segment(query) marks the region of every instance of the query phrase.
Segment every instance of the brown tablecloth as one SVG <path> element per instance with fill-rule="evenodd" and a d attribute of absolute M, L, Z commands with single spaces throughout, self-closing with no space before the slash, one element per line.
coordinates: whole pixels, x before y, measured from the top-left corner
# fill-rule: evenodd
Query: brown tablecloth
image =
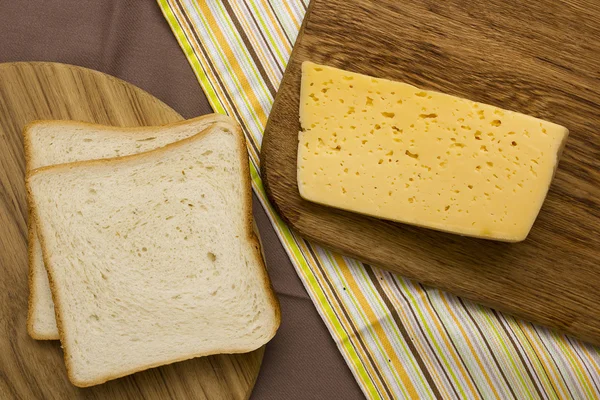
<path fill-rule="evenodd" d="M 151 0 L 68 0 L 56 1 L 0 0 L 0 62 L 23 61 L 51 61 L 83 66 L 110 74 L 139 86 L 166 103 L 187 118 L 211 112 L 210 107 L 186 59 L 155 2 Z M 252 397 L 258 399 L 352 399 L 364 397 L 302 285 L 261 206 L 255 199 L 254 213 L 263 241 L 269 272 L 281 304 L 282 324 L 275 338 L 268 344 L 261 371 Z"/>

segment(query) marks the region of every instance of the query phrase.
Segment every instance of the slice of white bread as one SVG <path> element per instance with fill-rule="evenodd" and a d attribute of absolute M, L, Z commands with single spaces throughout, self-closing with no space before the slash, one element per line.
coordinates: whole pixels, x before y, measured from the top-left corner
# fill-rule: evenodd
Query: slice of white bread
<path fill-rule="evenodd" d="M 49 277 L 68 374 L 72 383 L 81 387 L 93 385 L 149 368 L 195 357 L 219 353 L 241 353 L 257 349 L 273 338 L 280 321 L 279 306 L 271 288 L 252 226 L 250 177 L 244 137 L 238 126 L 227 123 L 216 123 L 199 134 L 145 153 L 111 159 L 79 162 L 36 169 L 29 174 L 27 187 Z"/>
<path fill-rule="evenodd" d="M 151 150 L 194 135 L 216 122 L 236 123 L 225 115 L 212 114 L 164 126 L 129 128 L 112 127 L 72 121 L 37 121 L 30 124 L 24 130 L 26 166 L 27 171 L 51 165 L 134 154 Z M 34 223 L 29 223 L 28 228 L 29 288 L 29 304 L 27 330 L 32 338 L 40 340 L 58 340 L 59 336 L 51 294 L 46 271 L 43 263 L 42 252 Z"/>

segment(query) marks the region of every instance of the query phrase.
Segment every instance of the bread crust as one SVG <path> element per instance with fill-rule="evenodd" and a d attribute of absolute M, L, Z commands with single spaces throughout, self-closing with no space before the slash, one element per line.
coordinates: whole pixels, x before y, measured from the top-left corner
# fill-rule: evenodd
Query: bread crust
<path fill-rule="evenodd" d="M 212 114 L 207 114 L 189 119 L 183 119 L 179 121 L 163 125 L 146 126 L 124 127 L 105 125 L 81 121 L 65 120 L 35 120 L 25 125 L 23 132 L 24 135 L 27 139 L 29 137 L 33 128 L 39 125 L 54 125 L 58 127 L 64 127 L 66 124 L 74 127 L 84 127 L 100 129 L 107 131 L 112 131 L 117 134 L 121 134 L 125 131 L 130 132 L 142 133 L 156 131 L 157 129 L 170 128 L 177 126 L 186 125 L 205 120 L 214 120 L 210 122 L 213 122 L 237 123 L 227 115 L 214 113 Z M 128 156 L 120 156 L 124 157 Z"/>
<path fill-rule="evenodd" d="M 36 270 L 32 268 L 34 256 L 34 250 L 33 246 L 28 246 L 28 261 L 29 265 L 28 282 L 29 289 L 28 306 L 27 327 L 27 331 L 30 337 L 36 340 L 59 340 L 59 335 L 44 334 L 35 330 L 33 314 L 34 307 L 33 307 L 36 291 L 36 287 L 34 283 L 36 275 Z M 28 243 L 33 243 L 35 236 L 37 233 L 34 225 L 33 224 L 33 219 L 32 212 L 28 203 L 28 210 L 30 225 L 28 225 Z"/>
<path fill-rule="evenodd" d="M 30 122 L 25 126 L 23 131 L 24 141 L 24 151 L 26 170 L 26 177 L 32 170 L 31 163 L 33 147 L 31 143 L 32 131 L 39 126 L 54 126 L 59 127 L 70 126 L 74 128 L 81 127 L 92 129 L 99 129 L 110 132 L 116 135 L 122 135 L 124 131 L 141 135 L 147 133 L 155 132 L 158 129 L 168 129 L 177 126 L 195 123 L 203 121 L 210 124 L 220 122 L 233 123 L 230 117 L 220 114 L 207 114 L 188 120 L 184 120 L 161 126 L 124 127 L 108 126 L 86 122 L 55 120 L 38 120 Z M 45 334 L 35 330 L 33 314 L 35 307 L 36 291 L 35 283 L 37 271 L 33 268 L 34 260 L 34 248 L 33 244 L 36 238 L 37 231 L 32 214 L 32 206 L 28 195 L 27 197 L 28 222 L 27 231 L 28 241 L 28 265 L 29 269 L 28 278 L 29 293 L 28 302 L 27 331 L 30 337 L 36 340 L 60 340 L 59 335 Z"/>
<path fill-rule="evenodd" d="M 236 137 L 240 152 L 244 191 L 244 203 L 246 219 L 246 231 L 247 239 L 252 246 L 254 255 L 261 268 L 263 286 L 269 297 L 269 302 L 275 313 L 276 322 L 273 330 L 265 343 L 272 339 L 280 325 L 281 317 L 279 302 L 272 287 L 261 252 L 260 243 L 253 229 L 252 198 L 252 193 L 248 154 L 244 135 L 239 125 L 233 120 L 227 117 L 228 121 L 224 121 L 216 123 L 197 134 L 157 149 L 142 153 L 112 158 L 85 161 L 41 167 L 27 172 L 26 181 L 28 204 L 32 205 L 32 215 L 34 223 L 38 224 L 38 213 L 32 197 L 29 181 L 34 175 L 46 172 L 63 170 L 81 166 L 106 165 L 116 161 L 122 162 L 142 160 L 183 146 L 193 141 L 198 140 L 218 128 L 231 132 Z M 62 320 L 60 294 L 55 285 L 53 266 L 49 259 L 49 251 L 46 247 L 44 236 L 40 231 L 39 235 L 44 261 L 48 275 L 53 298 L 55 302 L 55 312 L 59 334 L 63 345 L 65 363 L 69 379 L 75 386 L 86 387 L 95 385 L 148 369 L 193 358 L 217 354 L 234 354 L 251 352 L 261 347 L 262 345 L 252 348 L 223 348 L 218 351 L 195 354 L 177 358 L 170 361 L 150 364 L 91 381 L 78 381 L 73 372 L 73 367 L 70 361 L 70 349 L 65 340 L 67 334 L 64 330 Z"/>
<path fill-rule="evenodd" d="M 36 340 L 58 340 L 60 336 L 54 335 L 48 335 L 40 333 L 35 330 L 33 314 L 36 290 L 34 282 L 35 282 L 36 272 L 33 267 L 34 259 L 34 248 L 33 244 L 37 233 L 35 219 L 33 213 L 33 205 L 26 182 L 27 193 L 26 200 L 27 203 L 28 217 L 27 233 L 28 241 L 27 253 L 28 257 L 28 281 L 29 291 L 28 304 L 27 331 L 30 337 Z M 24 151 L 26 170 L 26 180 L 30 171 L 31 161 L 31 144 L 29 131 L 35 122 L 26 125 L 23 132 L 24 136 Z"/>

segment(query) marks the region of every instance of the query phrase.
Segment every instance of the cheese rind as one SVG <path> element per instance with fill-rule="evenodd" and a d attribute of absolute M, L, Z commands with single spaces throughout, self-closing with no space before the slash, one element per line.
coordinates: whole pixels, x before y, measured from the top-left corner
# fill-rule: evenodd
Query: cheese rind
<path fill-rule="evenodd" d="M 407 84 L 362 75 L 304 61 L 302 68 L 302 77 L 300 103 L 300 121 L 302 129 L 299 135 L 297 174 L 299 190 L 302 197 L 313 202 L 377 217 L 463 235 L 513 242 L 524 240 L 532 227 L 546 195 L 568 133 L 564 127 L 526 115 L 436 92 L 423 90 Z"/>

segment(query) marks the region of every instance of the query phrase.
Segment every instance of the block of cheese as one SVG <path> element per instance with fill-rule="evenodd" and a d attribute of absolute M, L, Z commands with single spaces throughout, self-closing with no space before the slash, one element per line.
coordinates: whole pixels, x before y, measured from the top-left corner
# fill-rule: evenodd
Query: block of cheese
<path fill-rule="evenodd" d="M 307 200 L 376 217 L 468 236 L 512 242 L 524 240 L 532 227 L 547 193 L 569 131 L 562 126 L 522 114 L 393 81 L 371 77 L 305 61 L 302 68 L 297 176 L 300 195 Z"/>

